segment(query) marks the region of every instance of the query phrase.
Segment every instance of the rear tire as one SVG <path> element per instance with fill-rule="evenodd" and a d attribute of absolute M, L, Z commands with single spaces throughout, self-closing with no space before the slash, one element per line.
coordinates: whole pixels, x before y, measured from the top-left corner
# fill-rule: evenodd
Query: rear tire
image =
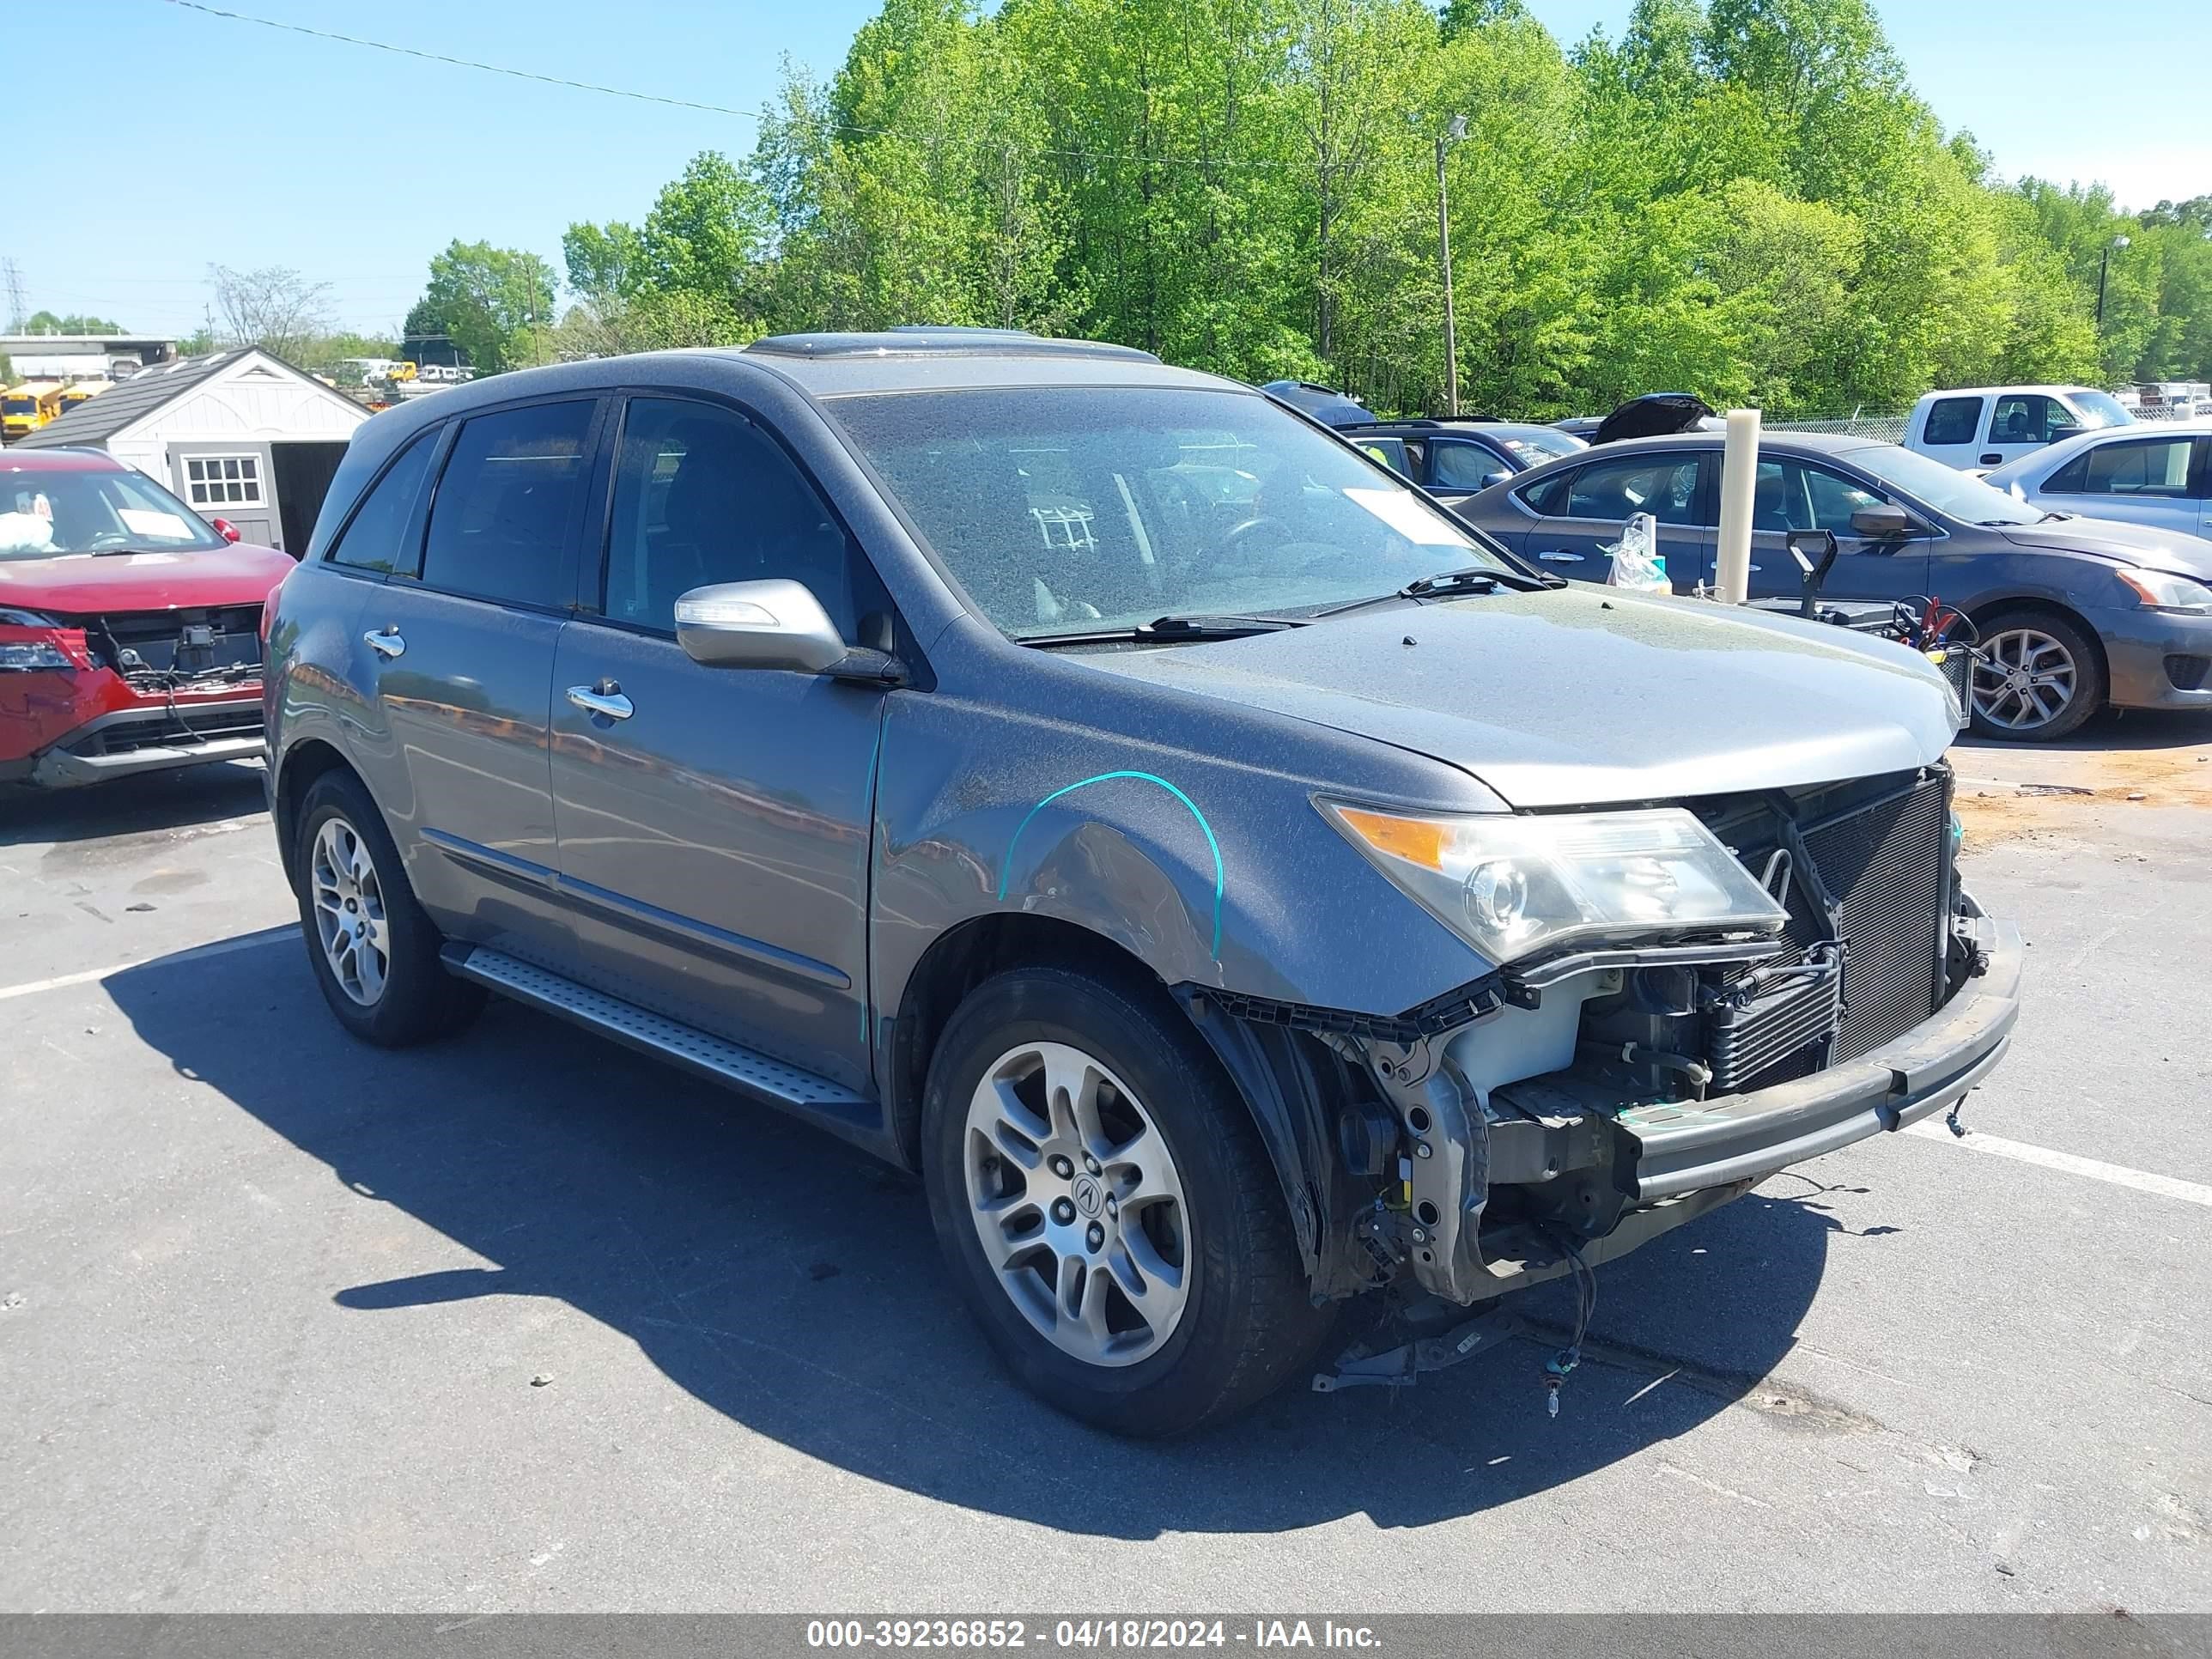
<path fill-rule="evenodd" d="M 449 975 L 440 959 L 441 936 L 415 896 L 382 816 L 360 781 L 346 771 L 332 769 L 313 781 L 301 805 L 294 848 L 295 884 L 307 949 L 315 975 L 335 1016 L 356 1036 L 386 1048 L 411 1046 L 459 1030 L 476 1017 L 486 1000 L 483 988 Z"/>
<path fill-rule="evenodd" d="M 936 1233 L 956 1283 L 1000 1357 L 1026 1387 L 1060 1411 L 1119 1433 L 1147 1437 L 1180 1434 L 1220 1421 L 1251 1406 L 1311 1363 L 1334 1323 L 1334 1307 L 1316 1309 L 1277 1174 L 1244 1104 L 1188 1023 L 1141 994 L 1061 968 L 1027 968 L 1000 974 L 972 991 L 949 1020 L 930 1066 L 922 1114 L 922 1164 Z"/>
<path fill-rule="evenodd" d="M 2008 741 L 2053 741 L 2070 735 L 2106 705 L 2108 679 L 2096 641 L 2084 627 L 2071 619 L 2047 611 L 2030 610 L 2002 612 L 1980 622 L 1981 648 L 1988 659 L 1977 662 L 1972 678 L 1972 726 L 1978 735 Z"/>

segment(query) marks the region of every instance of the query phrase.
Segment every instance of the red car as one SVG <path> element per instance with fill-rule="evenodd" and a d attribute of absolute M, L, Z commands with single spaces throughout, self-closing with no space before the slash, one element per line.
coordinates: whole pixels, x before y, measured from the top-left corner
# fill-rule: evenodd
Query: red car
<path fill-rule="evenodd" d="M 144 475 L 95 449 L 0 452 L 0 782 L 58 787 L 262 754 L 261 626 L 264 600 L 295 565 L 281 550 L 235 543 L 235 532 L 218 519 L 211 524 Z"/>

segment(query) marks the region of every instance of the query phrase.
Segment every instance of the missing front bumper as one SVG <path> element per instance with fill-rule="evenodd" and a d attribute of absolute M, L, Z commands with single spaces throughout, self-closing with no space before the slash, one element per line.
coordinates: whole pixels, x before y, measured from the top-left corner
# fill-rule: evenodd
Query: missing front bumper
<path fill-rule="evenodd" d="M 1982 918 L 1974 923 L 1983 968 L 1937 1013 L 1887 1044 L 1814 1074 L 1733 1096 L 1635 1109 L 1556 1132 L 1531 1124 L 1493 1125 L 1481 1105 L 1482 1083 L 1474 1069 L 1485 1037 L 1471 1028 L 1437 1046 L 1377 1047 L 1377 1074 L 1411 1133 L 1407 1170 L 1406 1261 L 1420 1286 L 1449 1301 L 1468 1305 L 1565 1272 L 1559 1239 L 1572 1237 L 1586 1261 L 1614 1258 L 1733 1197 L 1771 1172 L 1934 1115 L 1964 1097 L 2002 1059 L 2016 1021 L 2022 947 L 2015 927 Z M 1500 1191 L 1544 1195 L 1533 1218 L 1501 1218 L 1491 1212 Z M 1583 1163 L 1574 1154 L 1574 1135 L 1601 1136 L 1603 1149 Z M 1550 1157 L 1556 1139 L 1566 1158 Z"/>

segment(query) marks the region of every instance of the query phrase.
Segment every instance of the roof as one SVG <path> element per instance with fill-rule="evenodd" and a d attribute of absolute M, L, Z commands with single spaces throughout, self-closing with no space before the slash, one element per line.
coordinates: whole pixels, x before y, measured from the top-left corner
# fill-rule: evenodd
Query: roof
<path fill-rule="evenodd" d="M 126 470 L 125 464 L 101 449 L 84 447 L 46 448 L 29 456 L 21 453 L 28 446 L 19 442 L 0 451 L 0 472 L 78 471 L 112 471 Z"/>
<path fill-rule="evenodd" d="M 1041 337 L 1021 330 L 958 326 L 933 327 L 908 325 L 880 331 L 815 332 L 764 337 L 742 349 L 750 354 L 805 358 L 961 355 L 1109 358 L 1158 363 L 1158 356 L 1126 346 L 1085 340 Z"/>
<path fill-rule="evenodd" d="M 1923 394 L 1919 401 L 1925 402 L 1936 398 L 1950 397 L 1985 396 L 1994 394 L 2069 394 L 2094 391 L 2097 389 L 2073 384 L 2045 383 L 1968 387 L 1942 388 Z"/>
<path fill-rule="evenodd" d="M 245 348 L 149 368 L 82 404 L 17 442 L 15 448 L 49 447 L 75 445 L 98 445 L 256 349 Z"/>
<path fill-rule="evenodd" d="M 32 353 L 40 348 L 51 349 L 57 346 L 116 347 L 174 344 L 173 337 L 107 334 L 24 333 L 21 334 L 0 334 L 0 354 Z"/>

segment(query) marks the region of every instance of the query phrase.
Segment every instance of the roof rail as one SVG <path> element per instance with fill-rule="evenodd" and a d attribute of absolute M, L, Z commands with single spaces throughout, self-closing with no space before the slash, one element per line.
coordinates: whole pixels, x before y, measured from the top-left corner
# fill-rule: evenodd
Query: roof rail
<path fill-rule="evenodd" d="M 750 354 L 813 359 L 862 356 L 1008 356 L 1103 358 L 1157 363 L 1161 360 L 1152 353 L 1109 343 L 1042 337 L 1021 330 L 951 325 L 904 325 L 878 331 L 829 331 L 787 334 L 757 338 L 744 349 Z"/>

